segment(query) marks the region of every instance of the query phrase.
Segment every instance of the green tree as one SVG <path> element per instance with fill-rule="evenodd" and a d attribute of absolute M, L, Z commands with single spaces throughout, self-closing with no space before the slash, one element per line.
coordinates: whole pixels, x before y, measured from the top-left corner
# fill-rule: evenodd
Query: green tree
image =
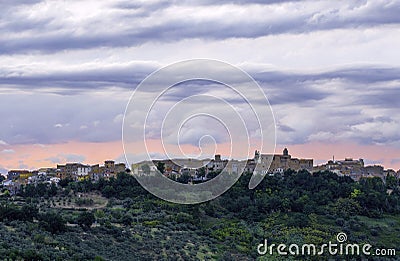
<path fill-rule="evenodd" d="M 66 230 L 66 223 L 62 216 L 56 212 L 52 211 L 40 215 L 40 221 L 39 223 L 41 227 L 50 232 L 54 234 L 56 234 L 62 232 Z"/>
<path fill-rule="evenodd" d="M 87 211 L 80 213 L 76 220 L 77 224 L 83 228 L 88 230 L 95 221 L 95 217 L 93 213 L 88 211 Z"/>
<path fill-rule="evenodd" d="M 30 221 L 34 221 L 32 220 L 38 216 L 38 210 L 35 206 L 31 205 L 23 205 L 21 209 L 21 213 L 23 217 L 23 220 Z"/>
<path fill-rule="evenodd" d="M 352 216 L 357 215 L 361 212 L 361 207 L 360 205 L 355 199 L 351 198 L 339 198 L 333 206 L 333 210 L 335 214 L 339 216 L 344 218 L 348 218 Z"/>
<path fill-rule="evenodd" d="M 395 179 L 397 178 L 391 175 L 387 175 L 386 180 L 386 185 L 388 189 L 394 189 L 398 187 L 399 183 L 397 179 Z"/>
<path fill-rule="evenodd" d="M 158 162 L 157 164 L 157 168 L 159 172 L 160 170 L 160 173 L 164 174 L 165 170 L 165 163 L 163 162 Z"/>
<path fill-rule="evenodd" d="M 104 196 L 108 198 L 115 196 L 116 192 L 114 188 L 112 187 L 114 186 L 108 185 L 104 187 L 102 191 L 103 196 Z"/>
<path fill-rule="evenodd" d="M 206 168 L 204 167 L 202 167 L 198 169 L 198 176 L 201 177 L 205 177 L 206 175 Z"/>

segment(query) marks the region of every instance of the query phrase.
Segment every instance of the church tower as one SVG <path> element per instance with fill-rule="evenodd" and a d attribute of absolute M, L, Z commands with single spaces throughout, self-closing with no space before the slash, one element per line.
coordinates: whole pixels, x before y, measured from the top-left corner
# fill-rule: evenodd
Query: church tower
<path fill-rule="evenodd" d="M 283 152 L 283 156 L 289 156 L 288 149 L 286 148 L 284 148 Z"/>

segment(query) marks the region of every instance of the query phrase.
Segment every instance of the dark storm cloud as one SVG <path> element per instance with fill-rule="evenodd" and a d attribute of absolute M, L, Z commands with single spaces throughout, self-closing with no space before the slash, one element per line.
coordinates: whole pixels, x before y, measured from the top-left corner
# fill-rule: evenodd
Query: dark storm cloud
<path fill-rule="evenodd" d="M 327 2 L 311 1 L 290 1 L 279 4 L 283 5 L 288 4 L 285 9 L 285 14 L 277 12 L 271 4 L 279 1 L 252 1 L 261 5 L 255 9 L 248 10 L 249 6 L 246 1 L 229 1 L 223 2 L 231 4 L 222 11 L 219 16 L 212 17 L 197 14 L 194 2 L 185 3 L 177 2 L 173 4 L 164 1 L 141 6 L 127 2 L 120 2 L 115 6 L 92 12 L 95 17 L 91 20 L 74 23 L 61 19 L 63 14 L 50 14 L 34 18 L 24 17 L 9 10 L 1 19 L 0 33 L 7 36 L 0 40 L 0 54 L 5 54 L 36 51 L 50 53 L 70 49 L 83 49 L 103 47 L 118 47 L 135 46 L 150 42 L 171 42 L 186 39 L 216 39 L 239 38 L 255 38 L 270 35 L 289 33 L 298 34 L 321 30 L 328 30 L 340 28 L 359 28 L 400 23 L 400 1 L 350 1 L 340 5 L 333 3 L 329 6 Z M 198 8 L 207 8 L 211 11 L 225 6 L 218 2 L 218 4 L 202 5 Z M 125 12 L 103 13 L 109 10 L 121 10 Z M 252 14 L 265 8 L 263 17 L 260 12 Z M 142 23 L 142 19 L 146 19 L 146 24 Z M 186 11 L 187 6 L 193 8 Z M 191 15 L 183 13 L 191 11 Z M 179 11 L 174 15 L 174 10 Z"/>

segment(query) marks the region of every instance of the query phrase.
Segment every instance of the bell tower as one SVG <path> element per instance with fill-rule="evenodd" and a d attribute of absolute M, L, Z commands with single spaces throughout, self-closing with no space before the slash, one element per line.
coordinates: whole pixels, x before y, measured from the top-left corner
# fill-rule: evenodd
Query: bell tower
<path fill-rule="evenodd" d="M 288 149 L 286 148 L 284 148 L 283 152 L 283 156 L 289 156 Z"/>

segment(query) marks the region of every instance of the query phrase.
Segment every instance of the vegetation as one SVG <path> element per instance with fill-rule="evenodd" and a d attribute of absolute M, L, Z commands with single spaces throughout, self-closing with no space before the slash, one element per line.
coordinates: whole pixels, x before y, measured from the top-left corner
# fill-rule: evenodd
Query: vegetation
<path fill-rule="evenodd" d="M 43 184 L 25 186 L 17 197 L 4 194 L 0 199 L 0 255 L 3 259 L 20 260 L 132 260 L 268 260 L 279 257 L 258 255 L 256 246 L 266 239 L 272 243 L 322 244 L 334 240 L 338 232 L 346 232 L 349 242 L 367 242 L 376 248 L 394 248 L 400 254 L 400 192 L 398 180 L 390 178 L 386 183 L 378 178 L 369 178 L 356 182 L 347 177 L 340 177 L 330 171 L 311 174 L 306 171 L 287 171 L 282 175 L 268 176 L 253 190 L 247 189 L 251 174 L 244 174 L 234 186 L 223 195 L 211 201 L 195 205 L 179 205 L 163 201 L 151 195 L 141 187 L 133 176 L 122 172 L 115 178 L 98 182 L 62 180 L 58 186 Z M 295 257 L 302 260 L 313 257 Z M 314 259 L 328 259 L 327 256 Z"/>

